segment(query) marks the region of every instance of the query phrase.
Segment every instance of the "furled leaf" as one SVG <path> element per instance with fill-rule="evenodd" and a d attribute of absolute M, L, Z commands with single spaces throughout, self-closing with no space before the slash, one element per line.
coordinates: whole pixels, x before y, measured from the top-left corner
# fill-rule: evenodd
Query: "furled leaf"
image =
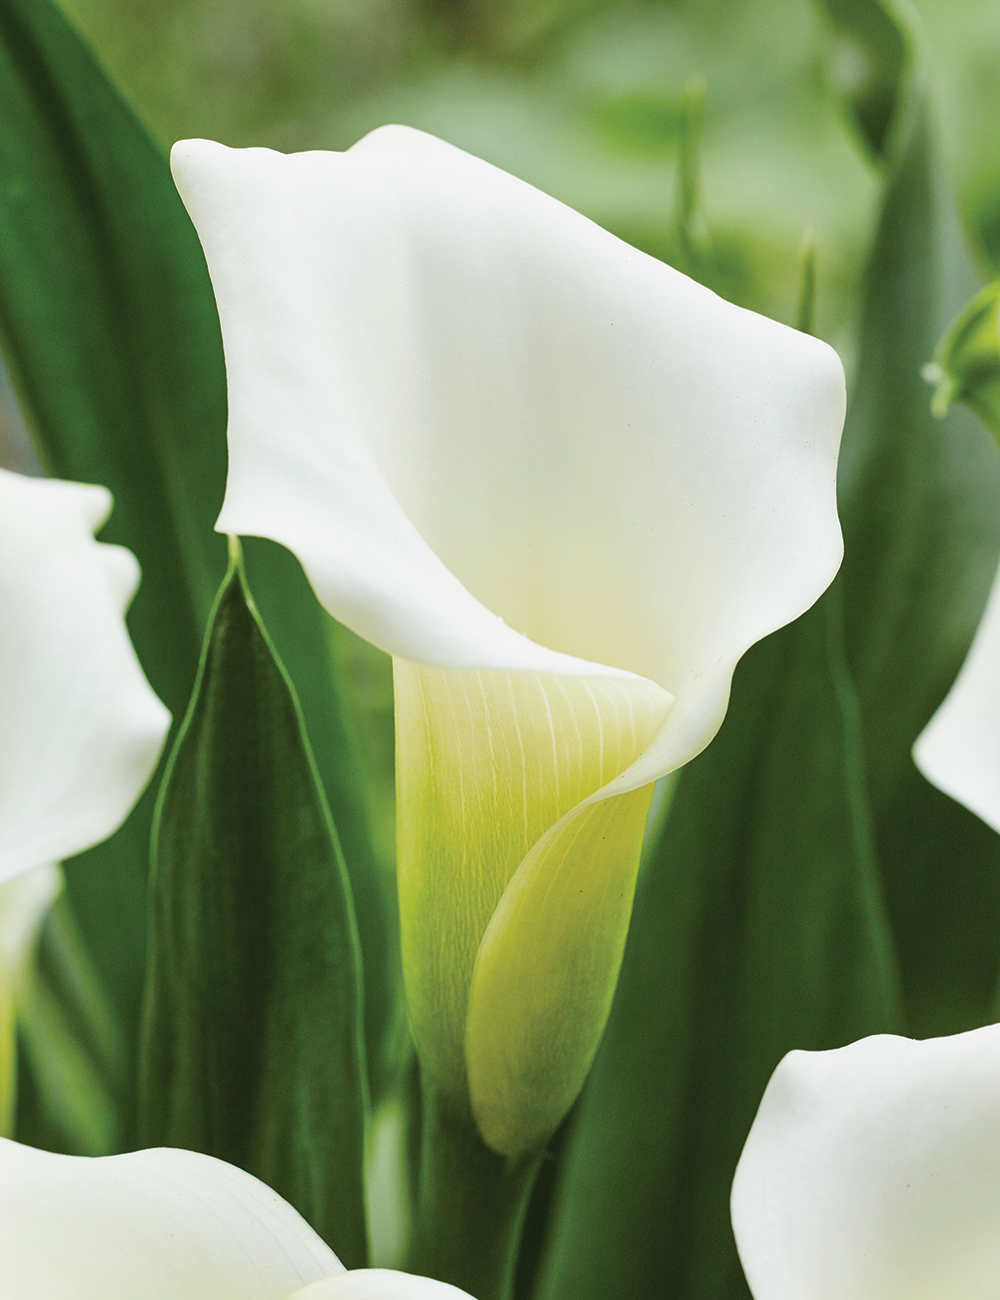
<path fill-rule="evenodd" d="M 184 1146 L 220 1157 L 259 1176 L 300 1210 L 351 1267 L 366 1258 L 362 1179 L 366 1092 L 361 1025 L 360 957 L 346 871 L 291 687 L 235 568 L 224 583 L 205 648 L 194 699 L 168 764 L 154 831 L 151 943 L 141 1090 L 142 1143 Z"/>
<path fill-rule="evenodd" d="M 666 829 L 638 891 L 626 956 L 609 1026 L 562 1155 L 547 1253 L 536 1291 L 537 1300 L 587 1300 L 614 1295 L 676 1295 L 698 1300 L 746 1294 L 727 1219 L 729 1184 L 767 1078 L 790 1047 L 830 1047 L 898 1024 L 895 965 L 883 911 L 862 780 L 856 699 L 843 662 L 837 588 L 797 622 L 748 652 L 737 670 L 728 718 L 712 746 L 680 773 Z"/>

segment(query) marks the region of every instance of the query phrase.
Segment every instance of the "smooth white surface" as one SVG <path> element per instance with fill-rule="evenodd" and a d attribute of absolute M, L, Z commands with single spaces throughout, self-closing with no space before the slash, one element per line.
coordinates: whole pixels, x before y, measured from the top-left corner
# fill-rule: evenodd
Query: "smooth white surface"
<path fill-rule="evenodd" d="M 887 1036 L 869 1038 L 839 1050 L 819 1053 L 793 1052 L 784 1058 L 769 1083 L 737 1169 L 732 1194 L 733 1224 L 740 1255 L 755 1300 L 994 1300 L 1000 1292 L 1000 1025 L 923 1042 Z"/>
<path fill-rule="evenodd" d="M 651 678 L 678 700 L 663 730 L 627 784 L 642 784 L 689 759 L 710 740 L 724 715 L 733 667 L 745 648 L 812 605 L 838 568 L 842 545 L 835 509 L 835 469 L 844 408 L 844 376 L 837 356 L 825 344 L 732 305 L 517 179 L 434 138 L 404 127 L 384 127 L 342 154 L 231 150 L 207 141 L 181 141 L 172 152 L 173 173 L 205 247 L 222 321 L 229 383 L 230 473 L 220 530 L 269 536 L 294 550 L 329 612 L 385 650 L 425 665 L 564 673 L 627 672 Z"/>
<path fill-rule="evenodd" d="M 918 768 L 929 781 L 977 815 L 1000 833 L 1000 574 L 995 578 L 987 606 L 965 662 L 951 690 L 914 745 L 913 755 Z"/>
<path fill-rule="evenodd" d="M 305 1285 L 343 1270 L 334 1254 L 287 1203 L 251 1176 L 211 1157 L 180 1150 L 159 1149 L 100 1159 L 54 1155 L 4 1140 L 0 1142 L 0 1292 L 5 1300 L 280 1300 Z"/>
<path fill-rule="evenodd" d="M 350 1270 L 339 1276 L 307 1287 L 288 1300 L 473 1300 L 467 1292 L 445 1283 L 427 1278 L 390 1270 L 376 1269 Z"/>
<path fill-rule="evenodd" d="M 129 551 L 95 542 L 93 533 L 108 515 L 112 499 L 104 488 L 26 477 L 0 469 L 0 607 L 4 626 L 0 645 L 0 883 L 41 865 L 72 856 L 110 835 L 126 817 L 152 773 L 169 724 L 169 716 L 146 682 L 125 631 L 124 614 L 138 581 L 138 565 Z"/>

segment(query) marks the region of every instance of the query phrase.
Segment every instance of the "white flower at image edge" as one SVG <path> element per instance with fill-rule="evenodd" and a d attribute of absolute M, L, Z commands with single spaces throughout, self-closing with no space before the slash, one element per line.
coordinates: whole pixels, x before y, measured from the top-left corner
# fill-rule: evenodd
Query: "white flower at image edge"
<path fill-rule="evenodd" d="M 925 777 L 1000 833 L 1000 577 L 998 573 L 976 635 L 962 668 L 946 698 L 914 745 L 914 759 Z"/>
<path fill-rule="evenodd" d="M 467 1294 L 443 1283 L 384 1270 L 345 1271 L 335 1255 L 291 1206 L 247 1173 L 210 1157 L 182 1150 L 156 1149 L 103 1158 L 63 1157 L 0 1139 L 0 1292 L 5 1300 L 459 1300 Z"/>
<path fill-rule="evenodd" d="M 403 126 L 377 129 L 346 152 L 283 154 L 184 140 L 171 153 L 175 179 L 204 246 L 222 322 L 229 392 L 229 476 L 219 530 L 270 537 L 294 551 L 328 612 L 394 657 L 400 898 L 404 976 L 423 1075 L 460 1107 L 468 1095 L 485 1140 L 506 1156 L 538 1148 L 576 1095 L 600 1036 L 620 964 L 652 782 L 698 754 L 722 724 L 735 663 L 751 644 L 804 612 L 831 581 L 842 555 L 834 482 L 845 400 L 842 365 L 826 344 L 731 304 L 520 180 L 437 139 Z"/>
<path fill-rule="evenodd" d="M 0 605 L 4 624 L 0 643 L 0 1132 L 9 1125 L 13 1090 L 13 1016 L 16 991 L 41 920 L 61 885 L 57 863 L 108 837 L 124 821 L 154 769 L 171 719 L 144 678 L 125 629 L 124 614 L 139 581 L 138 565 L 128 550 L 95 542 L 94 533 L 108 516 L 112 500 L 105 488 L 27 477 L 0 469 Z"/>
<path fill-rule="evenodd" d="M 754 1300 L 995 1300 L 1000 1291 L 1000 1025 L 924 1042 L 880 1035 L 828 1052 L 793 1052 L 784 1058 L 769 1083 L 737 1168 L 732 1194 L 732 1220 L 740 1256 Z"/>

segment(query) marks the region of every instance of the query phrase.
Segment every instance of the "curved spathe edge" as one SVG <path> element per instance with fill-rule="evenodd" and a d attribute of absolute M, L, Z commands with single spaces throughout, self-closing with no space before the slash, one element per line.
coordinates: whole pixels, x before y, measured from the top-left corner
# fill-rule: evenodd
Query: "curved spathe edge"
<path fill-rule="evenodd" d="M 279 447 L 262 446 L 259 436 L 254 439 L 255 471 L 234 462 L 218 524 L 219 531 L 268 536 L 289 547 L 301 560 L 311 583 L 327 609 L 359 635 L 393 655 L 432 667 L 538 672 L 580 675 L 625 675 L 621 669 L 560 654 L 515 632 L 479 603 L 440 560 L 415 529 L 366 453 L 358 447 L 350 451 L 352 491 L 337 503 L 334 522 L 308 482 L 300 482 L 294 518 L 267 501 L 266 484 L 280 480 L 286 469 Z M 844 374 L 835 353 L 825 343 L 799 335 L 801 349 L 814 348 L 814 378 L 821 382 L 824 416 L 819 423 L 823 475 L 830 478 L 806 542 L 811 552 L 817 542 L 820 561 L 828 537 L 837 534 L 836 547 L 840 546 L 834 497 L 834 470 L 844 404 Z M 279 157 L 268 150 L 232 151 L 209 140 L 178 141 L 171 154 L 177 184 L 200 230 L 207 223 L 221 238 L 226 233 L 213 209 L 213 188 L 207 180 L 215 169 L 238 166 L 234 154 L 242 158 Z M 366 149 L 373 139 L 452 149 L 410 128 L 387 126 L 371 133 L 344 154 Z M 660 758 L 668 771 L 706 744 L 715 727 L 711 728 Z M 795 561 L 795 538 L 789 538 L 791 583 L 817 590 L 809 566 Z M 780 612 L 768 627 L 749 632 L 747 645 L 786 620 Z M 681 697 L 678 681 L 660 683 Z M 378 537 L 364 522 L 378 517 Z M 685 712 L 682 707 L 675 717 L 675 729 Z"/>
<path fill-rule="evenodd" d="M 1000 570 L 994 578 L 986 607 L 968 654 L 947 695 L 917 739 L 912 749 L 913 761 L 927 780 L 978 816 L 995 831 L 1000 832 L 1000 645 Z"/>
<path fill-rule="evenodd" d="M 287 1300 L 472 1300 L 468 1293 L 450 1284 L 429 1278 L 388 1269 L 371 1268 L 351 1270 L 338 1276 L 314 1283 L 291 1296 Z"/>
<path fill-rule="evenodd" d="M 928 1040 L 879 1033 L 828 1051 L 794 1050 L 781 1059 L 767 1085 L 735 1171 L 730 1201 L 733 1231 L 748 1285 L 757 1300 L 793 1300 L 818 1291 L 850 1300 L 887 1295 L 993 1296 L 997 1274 L 995 1153 L 1000 1147 L 1000 1025 L 991 1025 Z"/>
<path fill-rule="evenodd" d="M 253 1176 L 212 1156 L 174 1148 L 155 1148 L 106 1157 L 71 1156 L 43 1151 L 6 1139 L 0 1141 L 0 1233 L 4 1247 L 4 1296 L 11 1287 L 12 1300 L 33 1300 L 56 1283 L 72 1278 L 84 1295 L 110 1300 L 132 1300 L 147 1293 L 166 1298 L 215 1293 L 222 1300 L 279 1300 L 307 1284 L 344 1271 L 339 1259 L 290 1204 Z"/>
<path fill-rule="evenodd" d="M 654 740 L 631 765 L 571 809 L 545 831 L 525 855 L 508 882 L 481 939 L 472 975 L 466 1033 L 466 1057 L 474 1114 L 486 1143 L 505 1156 L 516 1156 L 535 1148 L 549 1137 L 582 1086 L 607 1020 L 624 946 L 642 843 L 642 824 L 635 828 L 634 860 L 621 844 L 609 860 L 618 898 L 627 898 L 623 925 L 616 930 L 609 918 L 600 974 L 595 974 L 595 1006 L 603 999 L 602 1019 L 596 1012 L 588 1026 L 586 1016 L 573 1017 L 583 1028 L 573 1086 L 563 1088 L 569 1101 L 546 1116 L 538 1105 L 527 1104 L 523 1114 L 538 1113 L 522 1123 L 513 1104 L 496 1110 L 501 1119 L 494 1120 L 492 1072 L 480 1052 L 474 1061 L 473 1021 L 480 993 L 488 1006 L 492 971 L 508 970 L 501 980 L 510 978 L 509 959 L 501 954 L 510 948 L 534 908 L 530 900 L 567 886 L 567 864 L 572 860 L 572 902 L 595 889 L 594 882 L 579 874 L 589 853 L 573 844 L 597 805 L 635 794 L 692 758 L 709 744 L 724 720 L 736 664 L 749 645 L 714 666 L 689 688 L 686 713 L 677 714 L 679 702 L 663 692 L 672 703 Z M 537 953 L 545 948 L 547 940 L 538 934 L 529 943 Z M 523 1059 L 521 1045 L 506 1054 L 509 1061 Z M 560 885 L 548 874 L 551 862 L 557 863 Z M 476 1087 L 476 1060 L 481 1065 L 480 1086 Z M 622 808 L 610 811 L 612 819 L 622 815 Z M 594 894 L 594 906 L 601 895 L 599 886 Z M 480 1006 L 478 1026 L 484 1013 Z"/>
<path fill-rule="evenodd" d="M 112 509 L 112 494 L 103 486 L 24 475 L 0 468 L 5 510 L 4 548 L 9 568 L 11 610 L 20 633 L 7 647 L 24 667 L 20 706 L 11 713 L 8 748 L 30 774 L 17 748 L 33 725 L 37 735 L 64 724 L 68 768 L 51 762 L 55 749 L 49 749 L 48 782 L 36 787 L 40 795 L 57 788 L 62 804 L 54 796 L 37 809 L 19 804 L 10 809 L 0 853 L 0 884 L 42 865 L 70 858 L 113 835 L 126 820 L 152 776 L 170 726 L 170 714 L 150 686 L 130 640 L 124 616 L 141 579 L 138 561 L 128 549 L 95 539 Z M 30 743 L 24 756 L 39 762 L 42 751 Z M 47 677 L 38 677 L 38 662 L 46 665 Z"/>

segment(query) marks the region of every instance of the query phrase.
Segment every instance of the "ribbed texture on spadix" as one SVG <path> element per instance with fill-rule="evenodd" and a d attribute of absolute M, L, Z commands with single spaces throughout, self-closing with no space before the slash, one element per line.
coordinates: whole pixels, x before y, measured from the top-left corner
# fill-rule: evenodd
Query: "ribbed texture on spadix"
<path fill-rule="evenodd" d="M 465 1041 L 470 983 L 481 942 L 512 878 L 549 830 L 636 760 L 659 733 L 673 698 L 655 684 L 637 677 L 569 677 L 490 671 L 433 669 L 395 660 L 399 876 L 404 972 L 415 1036 L 425 1073 L 459 1106 L 469 1105 Z M 623 815 L 604 854 L 586 833 L 578 846 L 561 835 L 531 867 L 532 874 L 551 862 L 560 889 L 578 871 L 577 917 L 598 910 L 587 941 L 595 950 L 610 944 L 616 975 L 622 935 L 622 908 L 614 909 L 605 928 L 600 919 L 609 892 L 630 902 L 650 787 L 605 801 L 622 805 Z M 547 946 L 533 971 L 528 953 L 519 958 L 524 979 L 552 977 L 561 986 L 561 953 L 573 936 L 550 924 Z M 517 915 L 544 903 L 545 884 L 518 893 Z M 561 994 L 554 984 L 547 994 L 552 1014 L 558 1016 Z"/>

